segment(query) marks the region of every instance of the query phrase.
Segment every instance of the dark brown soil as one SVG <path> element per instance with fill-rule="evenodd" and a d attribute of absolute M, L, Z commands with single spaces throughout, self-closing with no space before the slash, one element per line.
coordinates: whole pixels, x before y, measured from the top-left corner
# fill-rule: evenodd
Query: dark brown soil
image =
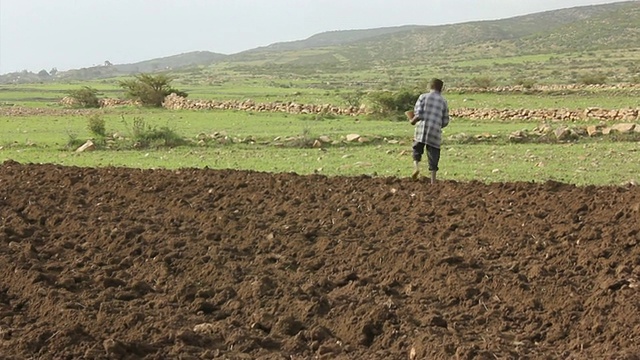
<path fill-rule="evenodd" d="M 5 162 L 0 168 L 0 359 L 316 359 L 638 359 L 640 348 L 640 187 L 578 187 L 553 182 L 492 184 L 444 182 L 433 188 L 425 182 L 391 178 L 303 176 L 239 171 L 185 169 L 177 171 L 112 168 L 95 169 Z"/>

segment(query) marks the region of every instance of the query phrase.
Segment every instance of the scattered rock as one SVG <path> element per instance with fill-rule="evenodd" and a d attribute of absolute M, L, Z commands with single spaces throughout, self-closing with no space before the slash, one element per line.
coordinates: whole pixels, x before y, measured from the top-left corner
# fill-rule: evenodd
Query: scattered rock
<path fill-rule="evenodd" d="M 512 132 L 509 136 L 509 140 L 513 142 L 520 142 L 524 141 L 527 137 L 527 136 L 526 132 L 520 130 L 518 131 Z"/>
<path fill-rule="evenodd" d="M 346 141 L 348 142 L 352 142 L 357 141 L 360 137 L 360 135 L 358 134 L 349 134 L 347 135 L 346 136 Z"/>
<path fill-rule="evenodd" d="M 586 128 L 586 129 L 588 136 L 593 137 L 591 136 L 596 136 L 602 134 L 601 127 L 595 125 L 591 125 Z"/>
<path fill-rule="evenodd" d="M 76 149 L 76 152 L 79 153 L 86 151 L 90 151 L 95 150 L 95 145 L 92 140 L 87 140 L 83 145 Z"/>
<path fill-rule="evenodd" d="M 628 133 L 633 132 L 636 126 L 636 124 L 630 123 L 620 123 L 611 126 L 611 130 L 614 131 L 621 133 Z"/>
<path fill-rule="evenodd" d="M 558 140 L 562 140 L 561 141 L 570 139 L 571 135 L 571 132 L 569 128 L 567 127 L 560 127 L 556 129 L 555 128 L 554 133 L 555 135 Z"/>

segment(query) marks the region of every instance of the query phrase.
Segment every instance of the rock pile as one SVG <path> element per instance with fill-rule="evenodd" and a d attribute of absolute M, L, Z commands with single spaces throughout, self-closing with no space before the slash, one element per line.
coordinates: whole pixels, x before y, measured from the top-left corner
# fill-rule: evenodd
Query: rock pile
<path fill-rule="evenodd" d="M 454 118 L 462 118 L 474 120 L 531 121 L 578 121 L 595 120 L 611 122 L 635 122 L 640 121 L 640 107 L 619 109 L 606 109 L 595 107 L 591 107 L 584 109 L 569 109 L 565 108 L 545 109 L 507 109 L 463 107 L 452 109 L 450 113 Z M 251 100 L 206 100 L 190 99 L 171 94 L 165 98 L 163 105 L 166 109 L 177 110 L 231 110 L 257 112 L 277 112 L 293 114 L 325 114 L 349 116 L 360 116 L 369 114 L 370 110 L 363 105 L 358 107 L 354 106 L 344 107 L 328 104 L 304 104 L 293 102 L 280 102 L 262 103 Z M 136 105 L 134 101 L 112 98 L 99 99 L 101 107 L 127 106 Z M 73 98 L 65 97 L 59 102 L 64 106 L 70 107 L 75 105 Z"/>
<path fill-rule="evenodd" d="M 591 107 L 583 110 L 569 109 L 498 109 L 462 108 L 452 109 L 450 114 L 454 117 L 465 118 L 473 120 L 509 120 L 554 121 L 581 121 L 590 120 L 613 121 L 627 121 L 631 122 L 640 120 L 640 108 L 614 109 L 614 110 Z"/>
<path fill-rule="evenodd" d="M 179 110 L 236 110 L 258 112 L 281 112 L 295 114 L 328 114 L 354 116 L 366 114 L 366 109 L 364 106 L 358 107 L 353 106 L 344 108 L 329 104 L 302 104 L 294 102 L 284 102 L 258 103 L 252 100 L 246 100 L 242 101 L 236 100 L 192 100 L 172 94 L 165 98 L 163 105 L 166 109 Z"/>
<path fill-rule="evenodd" d="M 611 92 L 622 91 L 627 92 L 640 91 L 640 84 L 628 83 L 620 83 L 618 84 L 592 84 L 588 85 L 582 84 L 537 84 L 532 86 L 514 85 L 497 86 L 485 88 L 486 87 L 464 87 L 450 88 L 448 92 L 455 92 L 462 93 L 466 92 L 473 93 L 525 93 L 548 92 L 569 92 L 573 93 L 577 92 L 586 91 L 592 92 L 603 91 Z"/>
<path fill-rule="evenodd" d="M 592 120 L 615 121 L 640 121 L 640 108 L 617 109 L 613 110 L 591 107 L 584 110 L 558 109 L 497 109 L 463 108 L 452 109 L 450 114 L 454 117 L 476 120 L 495 120 L 572 121 Z M 163 104 L 165 108 L 176 110 L 234 110 L 264 112 L 282 112 L 296 114 L 320 114 L 327 113 L 335 115 L 357 116 L 367 114 L 369 110 L 364 106 L 343 108 L 327 104 L 322 105 L 308 104 L 301 104 L 293 102 L 284 103 L 280 102 L 268 103 L 258 103 L 252 100 L 239 101 L 235 100 L 192 100 L 172 94 L 168 96 Z"/>

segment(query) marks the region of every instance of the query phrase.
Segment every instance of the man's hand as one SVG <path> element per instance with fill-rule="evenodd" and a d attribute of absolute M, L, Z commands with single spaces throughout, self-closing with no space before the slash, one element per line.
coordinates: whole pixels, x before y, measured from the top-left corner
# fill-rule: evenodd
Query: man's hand
<path fill-rule="evenodd" d="M 418 116 L 414 116 L 410 121 L 411 124 L 414 125 L 421 120 L 420 119 Z"/>

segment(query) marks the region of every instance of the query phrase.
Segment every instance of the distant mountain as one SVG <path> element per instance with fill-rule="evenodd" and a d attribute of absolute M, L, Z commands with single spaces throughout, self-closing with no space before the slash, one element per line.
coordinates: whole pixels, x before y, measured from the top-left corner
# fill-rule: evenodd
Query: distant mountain
<path fill-rule="evenodd" d="M 207 66 L 224 59 L 229 55 L 227 55 L 205 51 L 197 51 L 129 64 L 114 65 L 107 62 L 103 65 L 65 71 L 61 71 L 54 74 L 50 74 L 46 72 L 32 73 L 26 71 L 8 74 L 0 76 L 0 84 L 5 83 L 17 83 L 38 82 L 56 80 L 89 80 L 124 76 L 142 73 L 175 71 L 193 67 Z"/>
<path fill-rule="evenodd" d="M 314 35 L 304 40 L 276 43 L 265 47 L 261 47 L 243 52 L 237 55 L 241 57 L 251 53 L 281 51 L 289 51 L 302 50 L 312 48 L 343 45 L 381 36 L 405 31 L 415 29 L 421 27 L 414 25 L 407 25 L 405 26 L 371 29 L 355 30 L 329 31 Z"/>
<path fill-rule="evenodd" d="M 237 71 L 272 74 L 315 71 L 338 72 L 372 69 L 383 64 L 387 67 L 400 67 L 439 63 L 443 64 L 466 59 L 490 59 L 512 56 L 640 48 L 640 0 L 601 5 L 587 6 L 556 10 L 505 19 L 434 26 L 422 26 L 412 25 L 373 29 L 324 32 L 302 40 L 272 44 L 231 55 L 225 55 L 208 52 L 194 52 L 131 64 L 100 66 L 57 73 L 54 77 L 45 72 L 37 74 L 23 72 L 0 76 L 0 83 L 4 83 L 69 79 L 85 80 L 123 76 L 143 72 L 170 71 L 188 75 L 192 68 L 215 66 L 222 64 Z"/>

